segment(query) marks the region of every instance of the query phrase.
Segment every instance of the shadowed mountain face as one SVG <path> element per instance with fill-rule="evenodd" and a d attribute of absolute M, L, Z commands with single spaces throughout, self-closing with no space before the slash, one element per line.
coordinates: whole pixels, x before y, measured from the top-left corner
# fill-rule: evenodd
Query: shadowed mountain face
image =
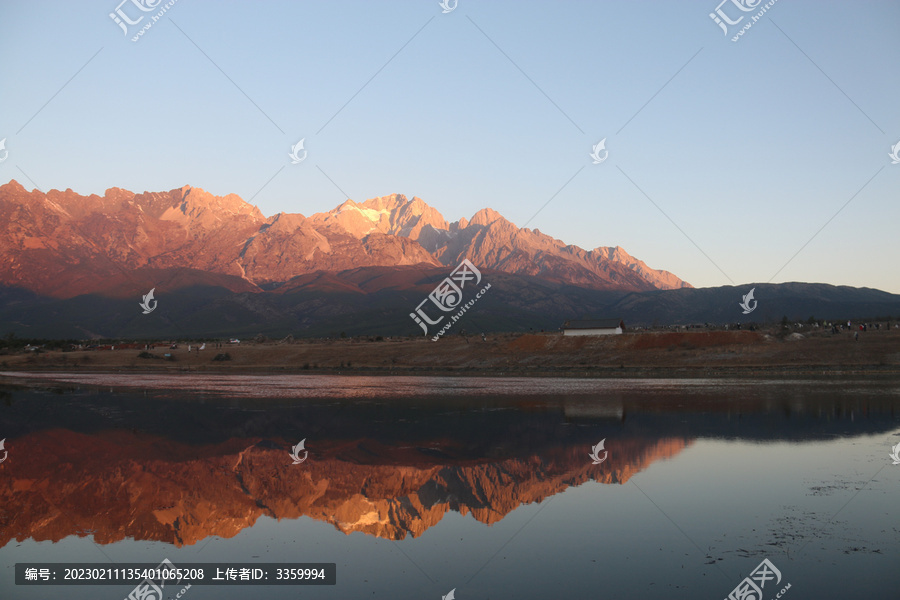
<path fill-rule="evenodd" d="M 348 200 L 332 211 L 308 216 L 282 213 L 268 218 L 234 194 L 221 197 L 188 186 L 167 192 L 137 194 L 112 187 L 102 196 L 81 196 L 71 191 L 29 192 L 14 181 L 0 187 L 0 332 L 27 338 L 123 338 L 271 336 L 418 335 L 422 331 L 409 315 L 464 257 L 472 261 L 492 287 L 473 311 L 466 311 L 455 332 L 556 330 L 568 319 L 616 317 L 632 325 L 779 321 L 783 315 L 792 320 L 870 318 L 900 314 L 900 295 L 841 286 L 793 283 L 695 289 L 668 272 L 652 269 L 617 246 L 587 250 L 567 245 L 536 230 L 519 229 L 490 208 L 481 210 L 470 219 L 451 223 L 418 198 L 390 195 L 358 203 Z M 745 316 L 737 303 L 754 287 L 759 309 Z M 146 315 L 137 304 L 153 288 L 158 305 L 154 313 Z"/>
<path fill-rule="evenodd" d="M 865 394 L 851 401 L 829 392 L 827 386 L 808 385 L 801 389 L 769 389 L 747 398 L 744 390 L 712 389 L 693 394 L 689 407 L 677 388 L 556 396 L 411 397 L 385 400 L 245 399 L 170 391 L 141 393 L 60 387 L 53 390 L 7 388 L 0 423 L 7 437 L 8 459 L 0 465 L 0 548 L 14 539 L 59 540 L 72 535 L 90 535 L 100 544 L 129 538 L 190 545 L 211 536 L 232 537 L 262 517 L 297 519 L 304 516 L 330 523 L 343 533 L 359 532 L 391 539 L 419 536 L 453 510 L 490 526 L 518 507 L 540 501 L 584 483 L 621 484 L 657 461 L 675 458 L 696 439 L 705 437 L 801 441 L 885 431 L 895 427 L 891 398 Z M 306 438 L 307 460 L 294 465 L 288 451 L 301 438 Z M 595 466 L 587 454 L 603 438 L 608 459 Z"/>
<path fill-rule="evenodd" d="M 441 215 L 420 199 L 394 195 L 377 198 L 358 204 L 350 200 L 331 211 L 310 216 L 282 213 L 268 218 L 234 194 L 219 197 L 189 186 L 167 192 L 138 194 L 112 187 L 102 196 L 81 196 L 72 191 L 29 192 L 14 180 L 0 188 L 0 283 L 57 298 L 114 291 L 126 282 L 139 283 L 129 274 L 136 269 L 176 270 L 205 275 L 184 285 L 219 285 L 233 291 L 260 291 L 259 287 L 284 282 L 296 277 L 317 272 L 338 272 L 364 267 L 393 267 L 416 264 L 424 268 L 455 265 L 465 256 L 482 268 L 589 288 L 632 291 L 691 287 L 670 273 L 651 269 L 619 248 L 598 248 L 589 252 L 529 229 L 519 229 L 490 208 L 480 211 L 471 219 L 448 224 Z M 152 279 L 140 278 L 139 288 Z"/>
<path fill-rule="evenodd" d="M 450 272 L 446 267 L 399 266 L 362 268 L 336 273 L 321 272 L 300 276 L 262 293 L 246 289 L 253 286 L 237 276 L 222 282 L 183 286 L 188 279 L 226 277 L 205 272 L 141 269 L 129 273 L 132 279 L 145 279 L 145 287 L 122 281 L 109 295 L 97 293 L 64 299 L 41 296 L 24 289 L 0 287 L 0 334 L 12 332 L 23 338 L 66 338 L 161 339 L 198 336 L 247 338 L 260 334 L 280 338 L 290 333 L 296 336 L 381 335 L 386 336 L 423 334 L 409 315 Z M 757 310 L 745 316 L 738 304 L 752 286 L 669 290 L 634 293 L 590 289 L 547 281 L 536 277 L 482 270 L 483 280 L 492 287 L 458 323 L 452 333 L 464 330 L 470 333 L 502 331 L 557 331 L 567 319 L 611 315 L 624 319 L 627 326 L 701 323 L 772 322 L 786 316 L 793 321 L 806 321 L 810 316 L 830 320 L 885 317 L 900 314 L 900 296 L 876 290 L 817 284 L 756 284 Z M 138 304 L 150 288 L 154 288 L 159 307 L 149 315 L 143 314 Z"/>

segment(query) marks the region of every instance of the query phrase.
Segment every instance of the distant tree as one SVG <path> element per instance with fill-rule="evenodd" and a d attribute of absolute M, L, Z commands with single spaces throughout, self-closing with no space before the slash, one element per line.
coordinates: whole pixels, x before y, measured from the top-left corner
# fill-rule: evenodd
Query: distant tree
<path fill-rule="evenodd" d="M 782 329 L 787 329 L 789 321 L 786 315 L 785 314 L 782 318 L 781 323 Z"/>
<path fill-rule="evenodd" d="M 807 324 L 808 324 L 812 325 L 816 323 L 816 320 L 814 316 L 810 316 L 807 320 Z"/>

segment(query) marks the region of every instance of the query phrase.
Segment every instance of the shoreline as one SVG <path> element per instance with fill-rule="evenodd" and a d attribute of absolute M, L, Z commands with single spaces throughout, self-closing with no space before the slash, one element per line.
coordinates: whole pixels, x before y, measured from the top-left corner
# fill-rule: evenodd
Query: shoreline
<path fill-rule="evenodd" d="M 257 342 L 189 352 L 184 345 L 174 349 L 161 345 L 151 350 L 120 348 L 115 350 L 22 352 L 0 354 L 0 376 L 7 372 L 61 373 L 210 374 L 291 374 L 359 376 L 534 377 L 663 379 L 718 378 L 794 379 L 822 377 L 836 379 L 867 377 L 883 380 L 900 380 L 900 330 L 876 331 L 863 334 L 857 342 L 849 331 L 839 335 L 816 330 L 778 337 L 762 332 L 736 331 L 642 332 L 611 336 L 568 337 L 555 333 L 498 334 L 484 340 L 453 335 L 436 343 L 421 338 L 304 340 L 291 343 Z"/>
<path fill-rule="evenodd" d="M 733 379 L 790 380 L 824 377 L 835 380 L 864 377 L 881 380 L 900 380 L 900 366 L 875 364 L 838 367 L 831 365 L 801 365 L 789 367 L 762 365 L 734 367 L 644 367 L 632 366 L 586 368 L 582 367 L 531 368 L 517 367 L 500 370 L 469 367 L 455 369 L 420 367 L 361 367 L 321 369 L 306 369 L 294 367 L 264 367 L 256 366 L 219 368 L 202 366 L 142 368 L 87 368 L 76 365 L 30 369 L 0 370 L 0 377 L 17 379 L 31 373 L 44 375 L 61 374 L 210 375 L 295 375 L 357 377 L 456 377 L 489 378 L 510 377 L 597 379 Z"/>

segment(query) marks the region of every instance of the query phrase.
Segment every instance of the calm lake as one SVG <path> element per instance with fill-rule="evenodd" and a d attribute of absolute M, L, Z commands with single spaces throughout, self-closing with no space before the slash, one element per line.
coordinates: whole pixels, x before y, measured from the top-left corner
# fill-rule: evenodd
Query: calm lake
<path fill-rule="evenodd" d="M 888 455 L 900 442 L 900 383 L 870 381 L 606 380 L 413 377 L 65 374 L 1 373 L 0 378 L 0 439 L 5 438 L 6 459 L 0 465 L 0 598 L 122 600 L 135 586 L 15 586 L 16 562 L 147 563 L 336 563 L 336 586 L 191 586 L 182 599 L 308 598 L 439 599 L 453 591 L 455 599 L 724 599 L 742 585 L 759 585 L 764 599 L 781 598 L 897 598 L 900 587 L 900 469 Z M 303 439 L 300 463 L 289 453 Z M 167 598 L 182 589 L 166 586 Z"/>

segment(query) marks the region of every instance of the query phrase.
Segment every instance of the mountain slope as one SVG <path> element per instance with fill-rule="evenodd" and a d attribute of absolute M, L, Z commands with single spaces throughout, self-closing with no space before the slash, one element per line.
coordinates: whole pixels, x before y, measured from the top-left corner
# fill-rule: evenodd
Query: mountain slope
<path fill-rule="evenodd" d="M 619 248 L 587 251 L 529 229 L 519 229 L 490 208 L 481 210 L 470 219 L 450 223 L 420 199 L 394 194 L 357 203 L 349 199 L 334 210 L 309 216 L 282 213 L 266 218 L 258 209 L 233 194 L 222 197 L 188 186 L 166 192 L 135 193 L 112 187 L 102 196 L 80 196 L 71 190 L 43 192 L 27 190 L 14 181 L 0 187 L 0 283 L 60 299 L 132 284 L 138 287 L 154 287 L 154 281 L 135 277 L 136 269 L 181 269 L 243 279 L 248 285 L 265 289 L 317 271 L 337 272 L 364 267 L 421 265 L 425 267 L 452 266 L 467 257 L 479 267 L 594 289 L 634 291 L 691 287 L 671 273 L 651 269 Z M 236 292 L 232 280 L 225 279 L 218 283 Z M 209 285 L 209 279 L 193 283 Z"/>
<path fill-rule="evenodd" d="M 351 235 L 362 237 L 376 231 L 413 239 L 447 266 L 455 266 L 465 257 L 481 267 L 518 274 L 535 276 L 596 289 L 621 289 L 634 291 L 654 289 L 676 289 L 691 286 L 669 272 L 649 268 L 645 263 L 632 257 L 620 248 L 600 248 L 590 251 L 569 245 L 535 230 L 520 229 L 490 208 L 480 210 L 469 220 L 464 219 L 448 224 L 438 212 L 417 198 L 407 201 L 405 196 L 395 194 L 369 200 L 359 204 L 349 201 L 330 212 L 313 215 L 310 219 L 323 226 L 341 228 Z"/>

